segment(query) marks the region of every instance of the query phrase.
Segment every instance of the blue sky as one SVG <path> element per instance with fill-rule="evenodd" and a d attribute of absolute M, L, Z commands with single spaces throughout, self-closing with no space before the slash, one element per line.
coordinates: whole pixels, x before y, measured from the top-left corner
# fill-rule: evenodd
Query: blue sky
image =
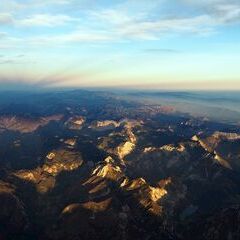
<path fill-rule="evenodd" d="M 130 0 L 126 1 L 88 0 L 1 0 L 0 7 L 0 81 L 7 83 L 23 82 L 29 84 L 43 86 L 112 86 L 122 86 L 151 88 L 196 89 L 240 89 L 240 0 Z"/>

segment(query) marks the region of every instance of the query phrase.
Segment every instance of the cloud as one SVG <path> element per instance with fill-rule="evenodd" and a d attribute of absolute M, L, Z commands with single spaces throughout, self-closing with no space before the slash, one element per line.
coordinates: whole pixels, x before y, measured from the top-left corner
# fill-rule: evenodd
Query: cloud
<path fill-rule="evenodd" d="M 25 58 L 25 55 L 23 54 L 17 54 L 15 55 L 10 56 L 6 55 L 0 55 L 0 65 L 4 65 L 21 64 L 31 64 L 36 63 L 31 59 Z"/>
<path fill-rule="evenodd" d="M 41 14 L 38 14 L 31 16 L 21 20 L 15 21 L 16 23 L 16 25 L 25 26 L 39 26 L 52 27 L 66 24 L 67 23 L 73 21 L 75 21 L 75 19 L 67 15 L 59 14 L 59 15 Z"/>
<path fill-rule="evenodd" d="M 204 0 L 200 1 L 190 0 L 178 0 L 182 3 L 184 3 L 188 5 L 193 8 L 195 8 L 207 14 L 212 18 L 215 23 L 220 25 L 223 24 L 235 23 L 239 23 L 240 19 L 240 4 L 239 0 Z"/>
<path fill-rule="evenodd" d="M 0 13 L 0 26 L 3 25 L 9 25 L 13 26 L 13 25 L 17 26 L 34 27 L 40 26 L 45 27 L 53 27 L 67 24 L 68 23 L 80 20 L 64 14 L 56 14 L 58 15 L 50 14 L 37 14 L 28 16 L 23 18 L 24 17 L 14 17 L 12 14 L 8 13 Z"/>
<path fill-rule="evenodd" d="M 20 58 L 22 58 L 26 56 L 24 54 L 20 54 L 15 57 Z"/>
<path fill-rule="evenodd" d="M 4 47 L 14 45 L 19 47 L 25 45 L 32 46 L 41 46 L 45 45 L 56 46 L 74 43 L 97 43 L 139 40 L 157 40 L 167 34 L 181 34 L 186 33 L 202 35 L 207 34 L 212 34 L 214 23 L 208 15 L 203 15 L 195 17 L 185 18 L 171 18 L 156 20 L 147 20 L 139 16 L 133 17 L 127 15 L 121 12 L 113 11 L 108 12 L 104 11 L 104 15 L 99 12 L 95 14 L 91 13 L 88 20 L 90 19 L 95 23 L 99 23 L 96 26 L 86 23 L 80 28 L 69 32 L 65 32 L 58 34 L 45 34 L 21 38 L 22 37 L 12 38 L 8 37 L 5 41 Z M 66 15 L 57 15 L 53 16 L 47 15 L 36 15 L 17 22 L 18 26 L 39 26 L 52 27 L 65 24 L 71 21 L 78 21 Z M 212 26 L 208 26 L 210 22 Z"/>
<path fill-rule="evenodd" d="M 0 14 L 0 26 L 3 25 L 12 25 L 26 27 L 52 27 L 64 25 L 71 22 L 77 21 L 80 19 L 73 18 L 67 15 L 61 14 L 56 15 L 46 14 L 37 14 L 25 17 L 25 18 L 15 18 L 10 14 L 4 13 Z"/>
<path fill-rule="evenodd" d="M 30 0 L 26 1 L 8 0 L 1 0 L 0 11 L 11 12 L 15 12 L 15 13 L 22 10 L 26 10 L 35 8 L 36 9 L 53 6 L 65 6 L 73 2 L 72 0 L 43 0 L 45 1 L 39 0 Z"/>
<path fill-rule="evenodd" d="M 109 26 L 111 34 L 115 35 L 115 36 L 121 39 L 131 39 L 152 40 L 156 40 L 162 37 L 163 35 L 175 33 L 179 34 L 186 33 L 192 33 L 201 35 L 214 32 L 213 30 L 216 23 L 209 15 L 205 14 L 189 17 L 177 17 L 153 18 L 149 17 L 150 13 L 146 12 L 141 12 L 133 16 L 126 12 L 122 12 L 122 10 L 104 10 L 101 12 L 91 13 L 91 17 L 95 17 L 94 21 L 98 21 L 102 22 L 107 26 Z"/>
<path fill-rule="evenodd" d="M 176 0 L 174 5 L 179 6 L 175 9 L 173 8 L 174 2 L 169 8 L 170 4 L 166 1 L 161 0 L 157 1 L 140 1 L 140 7 L 139 6 L 139 1 L 125 1 L 124 8 L 118 7 L 108 9 L 92 11 L 90 15 L 96 23 L 99 21 L 109 27 L 111 33 L 116 35 L 121 39 L 129 39 L 156 40 L 167 34 L 189 34 L 206 35 L 215 34 L 221 26 L 228 24 L 233 24 L 240 21 L 240 4 L 239 0 L 205 0 L 201 1 L 191 0 Z M 165 7 L 174 10 L 163 12 L 159 11 Z M 133 8 L 135 5 L 135 12 L 128 10 Z M 190 10 L 186 8 L 186 4 Z M 182 9 L 186 11 L 179 11 Z"/>
<path fill-rule="evenodd" d="M 148 53 L 159 54 L 159 53 L 162 54 L 160 53 L 167 54 L 174 54 L 182 52 L 176 49 L 162 48 L 150 48 L 148 49 L 144 49 L 144 52 Z"/>
<path fill-rule="evenodd" d="M 13 19 L 11 14 L 5 13 L 0 13 L 0 26 L 3 25 L 8 25 L 13 23 Z"/>
<path fill-rule="evenodd" d="M 157 39 L 163 35 L 164 34 L 179 33 L 177 34 L 186 33 L 196 33 L 209 32 L 212 30 L 206 24 L 206 22 L 210 22 L 211 21 L 207 15 L 204 15 L 200 16 L 187 18 L 165 19 L 154 21 L 146 21 L 129 24 L 120 30 L 120 31 L 123 35 L 136 38 L 149 39 Z"/>
<path fill-rule="evenodd" d="M 239 1 L 231 0 L 204 0 L 200 1 L 192 0 L 176 0 L 174 1 L 178 8 L 173 10 L 160 11 L 162 8 L 171 9 L 168 1 L 164 0 L 149 1 L 139 0 L 124 1 L 120 4 L 108 4 L 105 8 L 99 7 L 99 3 L 94 1 L 88 9 L 78 7 L 86 1 L 64 0 L 50 0 L 42 1 L 38 0 L 34 1 L 30 0 L 28 6 L 22 5 L 18 9 L 28 8 L 27 14 L 22 14 L 0 13 L 0 25 L 14 25 L 22 28 L 22 35 L 20 34 L 16 37 L 8 38 L 3 45 L 0 41 L 0 47 L 21 44 L 17 46 L 54 45 L 88 42 L 93 43 L 140 40 L 148 41 L 153 40 L 157 40 L 167 35 L 195 34 L 199 36 L 212 34 L 217 32 L 219 27 L 231 23 L 236 23 L 240 18 L 240 5 Z M 27 36 L 24 31 L 26 27 L 42 27 L 41 35 L 37 33 Z M 61 32 L 53 34 L 49 34 L 48 30 L 44 31 L 46 28 L 59 26 L 63 27 L 65 24 L 71 28 L 62 28 Z M 35 9 L 36 6 L 50 6 L 48 5 L 68 6 L 66 12 L 64 8 L 56 8 L 47 7 L 44 11 Z M 185 6 L 195 11 L 180 11 L 181 9 L 185 9 Z M 9 0 L 9 5 L 14 5 L 17 1 Z M 6 7 L 8 1 L 2 0 Z M 2 38 L 0 32 L 0 40 Z"/>
<path fill-rule="evenodd" d="M 109 35 L 108 32 L 102 31 L 91 31 L 87 30 L 83 31 L 77 31 L 79 30 L 64 34 L 39 36 L 30 38 L 27 40 L 29 44 L 33 46 L 36 45 L 55 45 L 53 46 L 71 43 L 81 43 L 102 42 L 106 42 L 113 41 L 113 36 Z"/>
<path fill-rule="evenodd" d="M 225 23 L 227 23 L 240 22 L 240 3 L 239 5 L 233 4 L 220 4 L 215 7 L 214 15 L 218 18 L 220 22 Z"/>
<path fill-rule="evenodd" d="M 106 9 L 108 10 L 94 11 L 90 11 L 89 14 L 93 21 L 94 21 L 97 19 L 103 22 L 108 22 L 108 23 L 120 25 L 125 24 L 131 23 L 141 17 L 137 15 L 139 14 L 131 15 L 131 16 L 126 13 L 125 12 L 112 9 Z"/>
<path fill-rule="evenodd" d="M 4 60 L 0 61 L 0 65 L 7 64 L 11 64 L 15 63 L 15 60 L 11 59 L 7 59 L 9 60 Z"/>
<path fill-rule="evenodd" d="M 5 32 L 0 32 L 0 40 L 6 37 L 7 37 L 7 33 Z"/>

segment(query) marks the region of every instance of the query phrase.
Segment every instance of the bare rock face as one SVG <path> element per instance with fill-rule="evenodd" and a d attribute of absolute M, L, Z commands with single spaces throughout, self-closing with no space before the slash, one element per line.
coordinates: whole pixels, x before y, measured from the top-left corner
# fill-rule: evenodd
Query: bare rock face
<path fill-rule="evenodd" d="M 62 171 L 70 171 L 74 170 L 78 168 L 82 165 L 83 161 L 81 156 L 80 153 L 63 149 L 58 149 L 60 150 L 55 151 L 54 155 L 55 155 L 53 159 L 46 161 L 42 168 L 44 172 L 46 172 L 51 175 L 55 176 L 61 172 Z"/>
<path fill-rule="evenodd" d="M 71 139 L 64 140 L 66 141 L 64 142 L 67 146 L 72 147 L 74 147 L 76 144 L 76 139 L 73 138 Z"/>
<path fill-rule="evenodd" d="M 93 129 L 103 131 L 107 130 L 111 130 L 120 126 L 121 123 L 111 120 L 108 120 L 104 121 L 97 121 L 97 122 L 92 124 L 90 127 Z"/>
<path fill-rule="evenodd" d="M 190 153 L 182 143 L 176 146 L 171 144 L 169 145 L 165 145 L 159 148 L 153 147 L 148 147 L 143 149 L 141 154 L 134 158 L 129 164 L 130 169 L 135 169 L 131 171 L 133 171 L 138 175 L 150 180 L 157 182 L 166 177 L 166 178 L 171 177 L 174 172 L 177 171 L 181 172 L 180 166 L 187 163 L 191 161 Z M 185 172 L 190 166 L 189 164 L 185 170 Z"/>
<path fill-rule="evenodd" d="M 26 228 L 28 223 L 27 218 L 23 204 L 20 200 L 16 195 L 15 188 L 14 186 L 9 184 L 2 181 L 0 181 L 0 203 L 1 207 L 0 216 L 0 237 L 2 237 L 2 239 L 6 239 L 10 236 L 14 238 L 14 236 L 16 237 L 22 234 Z"/>
<path fill-rule="evenodd" d="M 13 172 L 11 176 L 17 177 L 21 184 L 31 183 L 35 190 L 35 201 L 32 199 L 31 210 L 36 209 L 37 222 L 42 224 L 40 229 L 41 233 L 39 239 L 57 240 L 62 239 L 149 239 L 178 239 L 191 240 L 186 231 L 188 225 L 192 231 L 199 231 L 191 225 L 196 222 L 201 223 L 199 213 L 208 211 L 206 205 L 216 206 L 220 193 L 223 200 L 219 203 L 218 208 L 224 206 L 224 202 L 228 200 L 228 194 L 234 193 L 238 186 L 233 178 L 228 175 L 232 168 L 227 168 L 216 156 L 222 156 L 218 147 L 222 144 L 232 144 L 238 141 L 238 137 L 234 135 L 215 134 L 211 139 L 206 137 L 201 139 L 197 135 L 191 140 L 175 143 L 165 144 L 158 146 L 148 144 L 145 146 L 137 129 L 143 130 L 142 125 L 137 122 L 127 120 L 123 120 L 119 126 L 110 131 L 91 131 L 101 138 L 99 139 L 94 136 L 89 142 L 88 128 L 81 129 L 84 133 L 83 142 L 77 135 L 80 131 L 70 134 L 59 143 L 60 147 L 46 152 L 44 162 L 36 168 L 28 170 L 21 170 Z M 231 219 L 227 213 L 224 217 L 216 215 L 207 216 L 208 226 L 203 223 L 199 228 L 203 232 L 196 234 L 204 239 L 217 239 L 221 234 L 221 228 L 217 227 L 217 218 L 221 219 L 222 225 L 230 226 L 230 219 L 227 223 L 224 218 Z M 104 158 L 95 162 L 95 157 L 85 160 L 78 149 L 87 139 L 89 144 L 97 143 L 95 148 L 105 152 Z M 228 234 L 225 239 L 238 236 L 236 228 L 229 228 Z M 230 198 L 231 201 L 238 202 L 238 196 Z M 171 130 L 157 132 L 164 135 Z M 25 200 L 29 197 L 25 188 Z M 47 219 L 46 223 L 42 220 Z"/>
<path fill-rule="evenodd" d="M 234 133 L 216 132 L 211 135 L 205 136 L 195 136 L 194 135 L 193 140 L 197 141 L 205 150 L 213 154 L 216 161 L 220 164 L 226 168 L 231 169 L 233 169 L 239 171 L 240 169 L 240 160 L 239 162 L 240 156 L 240 135 L 236 133 Z"/>
<path fill-rule="evenodd" d="M 111 239 L 116 240 L 162 240 L 232 240 L 239 239 L 240 165 L 240 140 L 238 127 L 229 124 L 217 123 L 195 118 L 189 115 L 181 115 L 173 109 L 155 104 L 144 104 L 120 100 L 107 94 L 97 93 L 89 97 L 89 92 L 72 91 L 71 93 L 54 93 L 48 101 L 48 94 L 36 100 L 33 113 L 21 114 L 18 104 L 13 111 L 20 115 L 11 117 L 0 116 L 0 159 L 3 163 L 0 168 L 0 239 L 9 240 L 21 239 L 56 240 L 86 240 L 90 239 L 105 240 Z M 10 110 L 1 104 L 0 111 Z M 18 116 L 39 116 L 33 118 Z M 54 123 L 49 121 L 59 121 Z"/>
<path fill-rule="evenodd" d="M 8 116 L 4 117 L 0 117 L 0 131 L 4 131 L 6 130 L 17 131 L 23 133 L 28 133 L 36 131 L 39 127 L 47 125 L 50 121 L 59 121 L 64 116 L 60 115 L 54 115 L 52 116 L 44 117 L 36 119 L 24 118 L 20 118 L 16 116 L 12 116 L 10 117 Z"/>
<path fill-rule="evenodd" d="M 83 116 L 75 116 L 70 118 L 65 122 L 65 126 L 72 130 L 80 130 L 83 126 L 86 120 Z"/>
<path fill-rule="evenodd" d="M 117 152 L 120 159 L 124 159 L 125 157 L 126 156 L 132 152 L 135 147 L 135 144 L 131 142 L 128 141 L 122 144 L 118 147 L 117 148 Z"/>
<path fill-rule="evenodd" d="M 60 149 L 49 153 L 46 157 L 46 161 L 44 165 L 35 169 L 31 170 L 23 170 L 17 171 L 17 172 L 13 174 L 21 179 L 31 182 L 35 184 L 37 189 L 39 193 L 45 193 L 54 188 L 55 184 L 55 177 L 59 174 L 64 171 L 72 171 L 77 169 L 82 165 L 83 161 L 81 155 L 78 153 L 73 151 L 69 151 L 64 149 Z"/>
<path fill-rule="evenodd" d="M 141 216 L 140 211 L 160 218 L 162 214 L 162 208 L 160 202 L 161 198 L 167 194 L 166 186 L 171 183 L 171 180 L 164 181 L 159 185 L 155 187 L 149 185 L 145 180 L 140 178 L 131 180 L 126 176 L 124 168 L 119 161 L 108 156 L 104 161 L 97 166 L 92 172 L 90 177 L 85 180 L 82 184 L 87 193 L 87 200 L 82 202 L 76 202 L 69 204 L 62 209 L 60 216 L 60 220 L 57 227 L 53 230 L 49 230 L 47 234 L 50 239 L 63 239 L 67 238 L 72 239 L 81 237 L 81 239 L 125 239 L 127 235 L 129 237 L 136 237 L 139 239 L 144 239 L 148 236 L 144 231 L 144 223 L 149 221 Z M 158 229 L 159 235 L 163 233 L 162 229 Z M 169 239 L 167 237 L 163 239 Z M 126 196 L 128 196 L 126 201 Z"/>
<path fill-rule="evenodd" d="M 106 137 L 103 137 L 102 140 L 101 145 L 100 143 L 98 148 L 103 149 L 109 153 L 109 154 L 113 154 L 122 161 L 123 165 L 124 164 L 124 160 L 126 156 L 127 156 L 133 152 L 136 146 L 137 142 L 137 138 L 135 134 L 134 133 L 134 128 L 137 127 L 141 126 L 142 122 L 140 121 L 141 122 L 134 120 L 124 119 L 120 121 L 112 123 L 112 121 L 107 121 L 107 123 L 111 123 L 111 125 L 114 125 L 114 128 L 121 126 L 120 130 L 113 133 Z"/>
<path fill-rule="evenodd" d="M 115 164 L 114 160 L 110 157 L 109 157 L 105 159 L 104 163 L 100 165 L 95 169 L 94 170 L 92 174 L 100 177 L 110 179 L 116 181 L 123 177 L 123 173 L 121 167 L 119 165 Z"/>
<path fill-rule="evenodd" d="M 140 206 L 144 208 L 150 213 L 157 216 L 161 216 L 163 210 L 160 202 L 161 198 L 165 196 L 167 194 L 167 190 L 163 186 L 159 186 L 155 187 L 151 186 L 142 178 L 130 180 L 127 178 L 125 178 L 121 185 L 122 189 L 129 194 L 132 194 Z M 168 184 L 170 183 L 169 181 Z"/>

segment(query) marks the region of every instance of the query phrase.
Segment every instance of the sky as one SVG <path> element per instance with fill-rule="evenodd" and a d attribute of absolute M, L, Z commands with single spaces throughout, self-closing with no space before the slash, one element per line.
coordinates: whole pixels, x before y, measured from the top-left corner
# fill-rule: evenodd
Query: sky
<path fill-rule="evenodd" d="M 0 87 L 13 86 L 56 87 L 129 87 L 169 89 L 240 90 L 240 0 L 97 0 L 0 0 Z"/>

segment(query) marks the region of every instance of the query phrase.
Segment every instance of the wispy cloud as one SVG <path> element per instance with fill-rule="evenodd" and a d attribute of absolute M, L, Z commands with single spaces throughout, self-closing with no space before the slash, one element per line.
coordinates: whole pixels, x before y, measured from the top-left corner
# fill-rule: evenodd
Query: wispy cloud
<path fill-rule="evenodd" d="M 26 56 L 24 54 L 20 54 L 15 57 L 20 58 L 22 58 Z"/>
<path fill-rule="evenodd" d="M 0 65 L 7 64 L 11 63 L 10 64 L 16 63 L 16 61 L 12 59 L 9 59 L 5 60 L 0 60 Z"/>
<path fill-rule="evenodd" d="M 211 21 L 207 15 L 200 16 L 187 18 L 163 19 L 155 21 L 143 21 L 126 25 L 126 26 L 119 31 L 122 35 L 136 38 L 149 39 L 158 39 L 164 34 L 179 33 L 177 34 L 186 33 L 193 33 L 197 34 L 197 33 L 201 34 L 204 32 L 211 32 L 212 30 L 206 22 L 210 23 Z"/>
<path fill-rule="evenodd" d="M 174 54 L 181 53 L 181 51 L 176 49 L 162 48 L 148 48 L 150 49 L 146 49 L 142 50 L 146 53 L 160 54 L 158 53 L 163 54 L 161 53 L 165 54 Z"/>
<path fill-rule="evenodd" d="M 210 1 L 176 0 L 179 4 L 184 4 L 198 10 L 197 13 L 191 15 L 175 12 L 175 16 L 158 14 L 156 8 L 167 3 L 163 1 L 141 1 L 141 3 L 136 1 L 124 1 L 125 7 L 113 5 L 103 9 L 99 8 L 88 10 L 80 8 L 78 14 L 72 15 L 62 9 L 58 10 L 59 14 L 47 13 L 38 13 L 30 15 L 20 15 L 16 16 L 12 13 L 0 13 L 0 25 L 13 25 L 23 27 L 51 27 L 62 26 L 69 24 L 73 30 L 55 35 L 45 34 L 41 30 L 41 35 L 36 33 L 34 37 L 27 37 L 26 41 L 30 41 L 30 44 L 39 43 L 42 41 L 43 44 L 55 42 L 60 44 L 74 42 L 100 42 L 111 41 L 134 40 L 157 40 L 165 35 L 172 34 L 185 34 L 208 35 L 216 32 L 218 27 L 222 25 L 239 21 L 240 17 L 240 2 L 232 0 L 208 0 Z M 77 6 L 83 1 L 77 4 L 75 0 L 66 0 L 56 1 L 52 0 L 42 1 L 30 1 L 29 6 L 43 5 L 44 6 L 51 4 Z M 136 9 L 140 9 L 137 13 L 126 10 L 128 5 L 132 8 L 135 3 Z M 9 4 L 14 6 L 15 1 L 11 0 Z M 146 6 L 145 10 L 143 2 Z"/>
<path fill-rule="evenodd" d="M 7 37 L 7 33 L 5 32 L 0 32 L 0 40 L 6 37 Z"/>
<path fill-rule="evenodd" d="M 100 22 L 109 28 L 111 34 L 115 35 L 114 39 L 129 39 L 152 40 L 156 40 L 162 37 L 163 35 L 175 33 L 178 34 L 190 33 L 202 35 L 214 33 L 214 29 L 218 23 L 210 15 L 205 13 L 194 16 L 183 16 L 177 15 L 174 17 L 151 17 L 152 12 L 142 11 L 134 15 L 125 11 L 121 9 L 110 9 L 112 10 L 107 10 L 92 12 L 90 16 L 93 21 Z"/>
<path fill-rule="evenodd" d="M 0 13 L 0 26 L 3 25 L 7 25 L 25 27 L 52 27 L 64 25 L 68 23 L 75 22 L 79 21 L 79 19 L 74 18 L 67 15 L 61 14 L 54 15 L 52 14 L 37 14 L 24 17 L 14 17 L 12 14 L 8 13 Z"/>
<path fill-rule="evenodd" d="M 73 2 L 72 0 L 43 0 L 45 1 L 39 0 L 30 0 L 26 1 L 10 0 L 1 0 L 1 2 L 0 11 L 7 12 L 5 11 L 13 12 L 17 12 L 22 10 L 45 7 L 54 6 L 65 6 Z"/>
<path fill-rule="evenodd" d="M 199 10 L 209 15 L 216 24 L 220 24 L 239 23 L 240 21 L 240 2 L 237 0 L 204 0 L 200 1 L 190 0 L 179 0 L 179 1 Z"/>
<path fill-rule="evenodd" d="M 15 23 L 16 25 L 25 26 L 31 26 L 29 27 L 38 26 L 53 27 L 63 25 L 69 22 L 71 22 L 77 20 L 67 15 L 61 14 L 57 15 L 43 14 L 37 14 L 28 17 L 24 19 L 16 20 Z"/>
<path fill-rule="evenodd" d="M 219 21 L 223 23 L 227 23 L 240 22 L 240 3 L 238 4 L 221 4 L 216 6 L 215 9 L 215 13 L 214 11 L 215 16 L 219 19 Z"/>
<path fill-rule="evenodd" d="M 36 46 L 36 45 L 40 46 L 53 45 L 53 46 L 66 44 L 77 43 L 81 43 L 102 42 L 108 42 L 113 40 L 113 36 L 109 35 L 107 32 L 103 31 L 88 31 L 90 30 L 84 31 L 77 31 L 79 30 L 64 34 L 52 35 L 47 35 L 39 36 L 28 38 L 28 43 L 32 46 Z"/>
<path fill-rule="evenodd" d="M 12 24 L 14 20 L 13 19 L 11 14 L 7 13 L 0 13 L 0 26 L 3 25 L 7 25 Z"/>
<path fill-rule="evenodd" d="M 17 54 L 11 55 L 5 54 L 7 55 L 2 54 L 1 56 L 0 54 L 0 65 L 9 65 L 9 64 L 13 65 L 18 64 L 16 65 L 27 64 L 32 64 L 36 62 L 33 59 L 29 58 L 27 58 L 25 54 Z"/>

